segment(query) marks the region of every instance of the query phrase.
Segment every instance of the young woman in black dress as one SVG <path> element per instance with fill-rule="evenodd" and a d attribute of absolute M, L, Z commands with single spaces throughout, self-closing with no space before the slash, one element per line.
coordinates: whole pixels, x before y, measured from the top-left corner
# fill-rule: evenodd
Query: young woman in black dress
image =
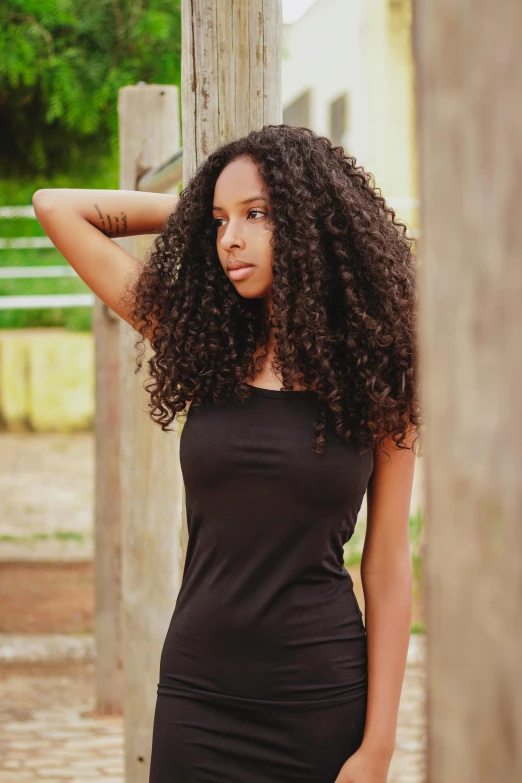
<path fill-rule="evenodd" d="M 412 574 L 408 526 L 415 456 L 421 421 L 417 390 L 415 270 L 410 241 L 368 176 L 343 150 L 308 129 L 281 125 L 265 127 L 217 149 L 202 163 L 179 197 L 121 191 L 41 190 L 33 197 L 36 213 L 47 234 L 93 291 L 139 333 L 137 347 L 147 338 L 153 350 L 148 384 L 151 417 L 166 431 L 176 418 L 185 418 L 180 444 L 189 536 L 183 579 L 161 655 L 149 781 L 158 783 L 385 783 L 395 743 L 397 717 L 410 633 Z M 366 491 L 367 527 L 361 569 L 365 600 L 364 623 L 343 558 L 343 545 L 350 539 Z M 144 265 L 107 237 L 160 232 Z"/>

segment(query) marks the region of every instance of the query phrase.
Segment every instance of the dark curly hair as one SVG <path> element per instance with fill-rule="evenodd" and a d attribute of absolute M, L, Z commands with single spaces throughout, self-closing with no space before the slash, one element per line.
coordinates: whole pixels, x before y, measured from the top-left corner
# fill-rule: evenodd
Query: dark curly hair
<path fill-rule="evenodd" d="M 412 448 L 407 438 L 414 429 L 418 441 L 422 422 L 417 392 L 415 265 L 411 238 L 373 183 L 372 177 L 338 146 L 308 128 L 269 124 L 214 150 L 200 166 L 182 191 L 175 211 L 168 218 L 132 288 L 134 325 L 141 333 L 145 325 L 152 349 L 148 363 L 150 376 L 146 382 L 151 417 L 166 431 L 173 419 L 185 415 L 188 400 L 195 407 L 211 397 L 216 403 L 233 395 L 242 402 L 253 392 L 245 380 L 254 378 L 265 363 L 270 328 L 275 328 L 274 369 L 289 391 L 298 383 L 314 391 L 320 402 L 313 443 L 314 452 L 323 454 L 327 415 L 331 416 L 338 437 L 357 442 L 361 450 L 374 448 L 390 435 L 398 448 Z M 216 180 L 225 166 L 241 155 L 253 160 L 269 194 L 273 254 L 272 315 L 268 317 L 263 300 L 241 297 L 224 272 L 218 258 L 212 207 Z M 137 373 L 142 365 L 143 350 L 137 357 Z M 254 361 L 256 346 L 263 351 Z M 135 348 L 145 339 L 142 333 Z"/>

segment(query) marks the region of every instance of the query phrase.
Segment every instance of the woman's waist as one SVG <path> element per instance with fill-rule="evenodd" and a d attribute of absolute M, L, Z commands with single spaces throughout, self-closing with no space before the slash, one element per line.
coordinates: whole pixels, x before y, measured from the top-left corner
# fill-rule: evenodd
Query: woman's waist
<path fill-rule="evenodd" d="M 264 694 L 275 694 L 277 698 L 324 698 L 336 697 L 348 692 L 354 683 L 360 682 L 366 677 L 367 653 L 365 629 L 355 610 L 342 614 L 340 606 L 335 612 L 315 617 L 313 612 L 306 618 L 300 611 L 286 617 L 279 613 L 279 622 L 275 623 L 274 617 L 266 616 L 257 622 L 253 616 L 192 610 L 187 606 L 184 611 L 174 612 L 162 652 L 160 669 L 162 682 L 176 683 L 184 687 L 195 687 L 232 694 L 249 694 L 254 698 L 262 698 Z"/>
<path fill-rule="evenodd" d="M 198 689 L 257 699 L 284 699 L 293 700 L 337 698 L 365 690 L 367 678 L 367 650 L 365 633 L 360 631 L 345 639 L 317 639 L 293 645 L 272 643 L 253 644 L 246 636 L 229 638 L 225 644 L 222 638 L 190 639 L 169 630 L 162 652 L 160 664 L 160 683 L 166 687 Z"/>
<path fill-rule="evenodd" d="M 229 630 L 260 632 L 266 639 L 272 631 L 280 632 L 282 625 L 291 636 L 294 631 L 299 637 L 316 628 L 322 628 L 334 634 L 343 635 L 349 627 L 362 624 L 362 615 L 353 588 L 353 582 L 348 571 L 305 578 L 275 571 L 258 579 L 252 579 L 248 573 L 237 572 L 220 578 L 207 574 L 206 578 L 191 573 L 184 579 L 175 605 L 174 616 L 177 623 L 184 624 L 208 625 L 216 631 L 215 626 Z"/>
<path fill-rule="evenodd" d="M 333 687 L 312 687 L 308 683 L 306 687 L 292 688 L 290 683 L 285 683 L 284 689 L 270 690 L 265 687 L 261 689 L 257 684 L 253 688 L 251 683 L 241 689 L 237 683 L 229 684 L 212 682 L 208 678 L 202 682 L 192 677 L 163 672 L 157 685 L 157 694 L 168 697 L 185 698 L 244 710 L 252 708 L 303 709 L 322 708 L 352 702 L 367 697 L 368 685 L 367 671 L 363 671 L 360 677 L 347 683 L 337 684 Z M 227 691 L 226 687 L 232 687 L 232 692 Z"/>

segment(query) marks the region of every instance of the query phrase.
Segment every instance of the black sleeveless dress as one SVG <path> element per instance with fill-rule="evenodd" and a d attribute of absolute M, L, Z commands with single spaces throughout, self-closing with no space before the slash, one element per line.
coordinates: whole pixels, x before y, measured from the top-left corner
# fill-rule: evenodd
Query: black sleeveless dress
<path fill-rule="evenodd" d="M 343 544 L 351 537 L 373 467 L 373 451 L 359 454 L 356 445 L 346 445 L 336 434 L 329 417 L 324 455 L 313 453 L 313 430 L 319 403 L 314 391 L 283 391 L 254 387 L 246 403 L 230 400 L 190 408 L 180 439 L 180 462 L 185 485 L 189 538 L 183 579 L 161 655 L 153 733 L 150 783 L 333 783 L 342 765 L 362 742 L 366 713 L 367 683 L 367 653 L 365 628 L 350 576 L 343 563 Z"/>

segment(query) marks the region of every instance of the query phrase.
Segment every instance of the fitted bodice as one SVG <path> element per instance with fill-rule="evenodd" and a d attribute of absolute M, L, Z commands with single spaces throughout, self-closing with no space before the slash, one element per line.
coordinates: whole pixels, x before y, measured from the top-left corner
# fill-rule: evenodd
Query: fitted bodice
<path fill-rule="evenodd" d="M 352 535 L 373 467 L 373 451 L 360 454 L 355 444 L 349 446 L 337 436 L 328 418 L 324 454 L 317 455 L 312 448 L 319 401 L 313 391 L 282 391 L 252 386 L 252 394 L 244 404 L 232 399 L 217 403 L 210 401 L 190 409 L 180 439 L 180 461 L 184 479 L 189 540 L 182 583 L 162 655 L 160 688 L 195 688 L 248 697 L 297 700 L 337 698 L 362 685 L 366 675 L 366 640 L 362 617 L 353 592 L 353 582 L 343 563 L 343 547 Z"/>

